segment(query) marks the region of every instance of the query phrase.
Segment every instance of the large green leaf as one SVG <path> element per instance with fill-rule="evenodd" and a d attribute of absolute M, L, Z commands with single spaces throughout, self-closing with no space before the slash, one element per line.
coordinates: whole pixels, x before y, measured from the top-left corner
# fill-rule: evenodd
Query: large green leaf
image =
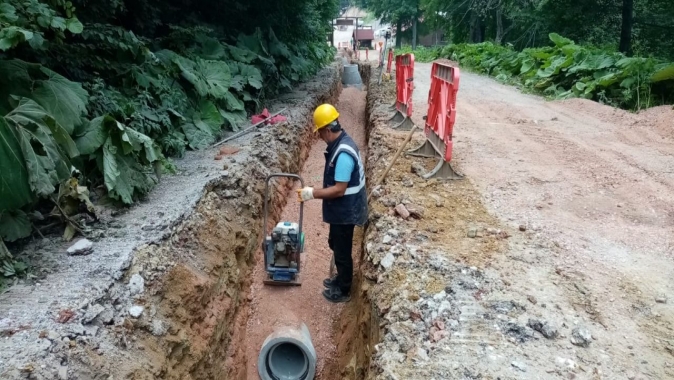
<path fill-rule="evenodd" d="M 209 60 L 219 60 L 225 58 L 225 50 L 223 46 L 217 39 L 203 35 L 199 35 L 196 40 L 200 44 L 200 48 L 196 52 L 201 58 Z"/>
<path fill-rule="evenodd" d="M 126 132 L 129 137 L 135 151 L 141 151 L 144 155 L 145 160 L 145 164 L 149 164 L 154 162 L 158 160 L 161 154 L 161 153 L 157 148 L 153 140 L 149 137 L 141 133 L 130 128 L 126 128 Z"/>
<path fill-rule="evenodd" d="M 210 128 L 213 132 L 218 132 L 221 128 L 224 121 L 217 108 L 212 102 L 204 100 L 200 102 L 198 116 L 194 118 L 195 124 L 203 123 Z"/>
<path fill-rule="evenodd" d="M 108 130 L 105 124 L 107 123 L 114 122 L 114 119 L 108 115 L 104 115 L 91 120 L 86 127 L 83 133 L 76 138 L 75 142 L 81 155 L 88 155 L 93 153 L 101 147 L 105 142 L 108 136 Z"/>
<path fill-rule="evenodd" d="M 10 242 L 30 236 L 31 230 L 31 224 L 26 214 L 20 210 L 0 211 L 0 239 Z"/>
<path fill-rule="evenodd" d="M 134 195 L 141 195 L 145 194 L 151 190 L 156 181 L 143 172 L 143 168 L 138 164 L 132 156 L 128 155 L 126 156 L 117 156 L 116 163 L 119 169 L 119 175 L 110 194 L 113 199 L 118 199 L 127 204 L 133 203 Z"/>
<path fill-rule="evenodd" d="M 19 105 L 4 117 L 8 127 L 12 129 L 21 149 L 28 175 L 28 182 L 32 191 L 39 196 L 49 196 L 55 189 L 55 185 L 70 177 L 70 164 L 68 152 L 75 157 L 78 153 L 74 143 L 61 127 L 34 102 L 28 99 L 21 99 Z M 64 146 L 58 145 L 60 140 Z M 58 136 L 54 137 L 53 130 Z"/>
<path fill-rule="evenodd" d="M 550 33 L 549 36 L 550 39 L 556 46 L 561 47 L 568 45 L 573 44 L 573 41 L 567 38 L 563 37 L 556 33 Z"/>
<path fill-rule="evenodd" d="M 226 45 L 227 50 L 229 54 L 232 58 L 235 61 L 243 63 L 251 63 L 257 58 L 257 54 L 250 50 L 237 47 L 236 46 Z"/>
<path fill-rule="evenodd" d="M 231 111 L 241 111 L 245 109 L 244 106 L 244 102 L 233 94 L 234 93 L 228 92 L 227 92 L 224 98 L 228 110 Z"/>
<path fill-rule="evenodd" d="M 181 70 L 183 77 L 196 87 L 195 88 L 200 96 L 204 97 L 210 95 L 217 99 L 223 99 L 228 91 L 231 80 L 231 74 L 228 64 L 222 61 L 209 61 L 200 59 L 195 62 L 182 57 L 179 57 L 174 60 Z"/>
<path fill-rule="evenodd" d="M 181 127 L 189 144 L 190 148 L 195 150 L 202 149 L 207 147 L 213 142 L 214 138 L 212 133 L 209 127 L 204 124 L 200 127 L 193 123 L 183 123 Z"/>
<path fill-rule="evenodd" d="M 81 117 L 86 111 L 86 107 L 88 99 L 88 94 L 79 83 L 72 82 L 48 69 L 42 68 L 43 73 L 48 76 L 48 80 L 40 80 L 36 82 L 37 87 L 33 93 L 32 98 L 53 116 L 56 121 L 70 134 L 72 134 L 76 126 L 81 123 Z"/>
<path fill-rule="evenodd" d="M 117 147 L 113 145 L 112 139 L 108 137 L 103 147 L 103 163 L 104 181 L 109 192 L 114 190 L 118 179 L 120 175 L 117 163 Z"/>
<path fill-rule="evenodd" d="M 220 109 L 220 113 L 227 122 L 229 127 L 234 131 L 239 130 L 244 125 L 247 120 L 247 116 L 245 110 L 230 112 Z"/>
<path fill-rule="evenodd" d="M 83 24 L 76 18 L 72 18 L 67 20 L 66 25 L 67 29 L 72 33 L 75 34 L 81 34 L 84 28 Z"/>
<path fill-rule="evenodd" d="M 654 83 L 669 80 L 674 80 L 674 64 L 670 64 L 670 65 L 663 67 L 657 71 L 651 76 L 650 80 Z"/>
<path fill-rule="evenodd" d="M 0 117 L 0 211 L 19 208 L 29 203 L 33 200 L 33 195 L 28 182 L 28 173 L 25 166 L 25 161 L 21 151 L 21 147 L 10 127 L 6 123 L 4 119 Z"/>
<path fill-rule="evenodd" d="M 56 142 L 71 158 L 80 155 L 75 143 L 65 129 L 50 115 L 39 105 L 33 100 L 25 98 L 13 98 L 18 103 L 15 109 L 9 113 L 6 117 L 15 123 L 23 125 L 28 125 L 32 123 L 42 127 L 47 127 Z"/>
<path fill-rule="evenodd" d="M 272 29 L 270 27 L 269 32 L 269 47 L 270 53 L 274 56 L 280 56 L 288 58 L 292 57 L 290 51 L 286 45 L 278 40 Z"/>

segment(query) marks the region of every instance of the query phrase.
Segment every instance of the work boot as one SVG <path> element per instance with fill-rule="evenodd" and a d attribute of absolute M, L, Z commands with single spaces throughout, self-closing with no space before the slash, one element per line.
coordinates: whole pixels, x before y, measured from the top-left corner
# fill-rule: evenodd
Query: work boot
<path fill-rule="evenodd" d="M 339 287 L 334 287 L 326 289 L 322 292 L 323 296 L 329 301 L 335 303 L 346 302 L 350 301 L 350 295 L 343 293 Z"/>
<path fill-rule="evenodd" d="M 332 278 L 328 278 L 324 279 L 323 283 L 324 287 L 329 288 L 336 287 L 337 285 L 336 275 Z"/>

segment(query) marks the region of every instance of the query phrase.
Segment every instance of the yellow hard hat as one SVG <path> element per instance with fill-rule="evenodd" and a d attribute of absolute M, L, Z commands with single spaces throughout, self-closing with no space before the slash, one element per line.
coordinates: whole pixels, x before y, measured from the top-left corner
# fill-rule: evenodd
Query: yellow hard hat
<path fill-rule="evenodd" d="M 335 107 L 329 104 L 322 104 L 316 108 L 313 117 L 315 127 L 314 132 L 328 125 L 334 121 L 338 119 L 339 115 Z"/>

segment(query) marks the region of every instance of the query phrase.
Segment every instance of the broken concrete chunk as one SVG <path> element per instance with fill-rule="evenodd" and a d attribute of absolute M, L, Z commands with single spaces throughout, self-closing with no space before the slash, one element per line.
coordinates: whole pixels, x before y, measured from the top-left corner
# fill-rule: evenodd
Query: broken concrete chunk
<path fill-rule="evenodd" d="M 395 261 L 395 256 L 390 252 L 388 252 L 386 256 L 380 261 L 380 264 L 386 269 L 390 269 L 394 263 Z"/>
<path fill-rule="evenodd" d="M 70 326 L 69 331 L 69 335 L 72 337 L 80 336 L 85 334 L 85 330 L 84 326 L 80 323 L 78 323 Z"/>
<path fill-rule="evenodd" d="M 142 306 L 133 306 L 128 309 L 129 315 L 130 315 L 134 318 L 139 318 L 142 314 L 144 311 L 144 307 Z"/>
<path fill-rule="evenodd" d="M 70 247 L 66 250 L 69 255 L 87 255 L 93 253 L 93 243 L 87 239 L 82 239 L 77 242 Z"/>
<path fill-rule="evenodd" d="M 92 322 L 97 316 L 105 310 L 105 309 L 102 305 L 98 304 L 94 304 L 94 305 L 89 306 L 84 316 L 83 321 L 84 324 L 88 324 Z"/>
<path fill-rule="evenodd" d="M 577 346 L 584 347 L 588 347 L 592 340 L 592 336 L 590 332 L 586 328 L 582 327 L 575 327 L 572 331 L 571 343 Z"/>
<path fill-rule="evenodd" d="M 384 244 L 388 244 L 392 242 L 393 240 L 393 238 L 389 235 L 385 235 L 382 241 Z"/>
<path fill-rule="evenodd" d="M 131 278 L 128 285 L 130 293 L 133 296 L 142 293 L 144 290 L 144 281 L 143 277 L 139 274 L 134 274 Z"/>

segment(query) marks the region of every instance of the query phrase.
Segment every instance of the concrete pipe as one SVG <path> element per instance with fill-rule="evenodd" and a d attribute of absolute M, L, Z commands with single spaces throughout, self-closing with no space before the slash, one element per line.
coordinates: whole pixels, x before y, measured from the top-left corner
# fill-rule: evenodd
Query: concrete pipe
<path fill-rule="evenodd" d="M 362 89 L 363 82 L 358 69 L 358 65 L 354 64 L 344 65 L 344 71 L 342 79 L 342 84 L 346 87 L 355 87 L 359 89 Z"/>
<path fill-rule="evenodd" d="M 302 323 L 298 326 L 285 326 L 277 329 L 264 340 L 258 359 L 258 371 L 259 375 L 262 380 L 310 380 L 314 379 L 316 370 L 316 352 L 311 340 L 310 332 L 305 324 Z"/>

